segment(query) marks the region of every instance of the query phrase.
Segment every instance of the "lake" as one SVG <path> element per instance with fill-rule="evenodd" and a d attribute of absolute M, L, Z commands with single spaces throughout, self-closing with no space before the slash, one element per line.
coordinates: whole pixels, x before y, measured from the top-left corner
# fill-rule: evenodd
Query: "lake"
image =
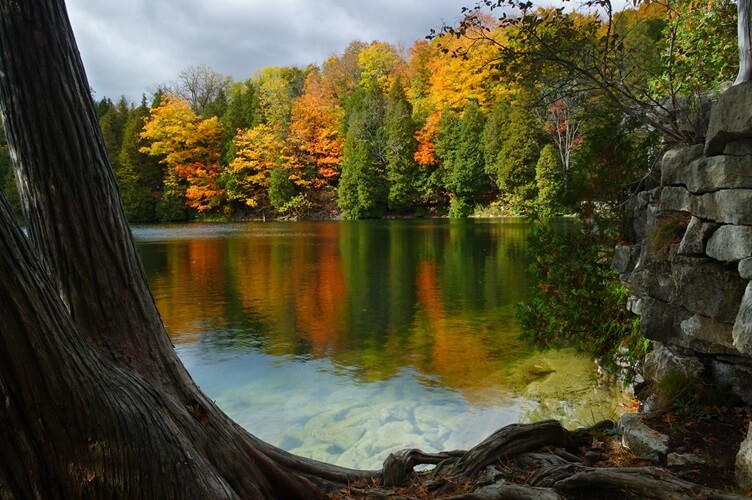
<path fill-rule="evenodd" d="M 622 414 L 623 394 L 597 379 L 593 362 L 570 351 L 537 352 L 518 341 L 513 305 L 526 297 L 527 284 L 525 279 L 526 221 L 519 219 L 433 220 L 290 222 L 140 226 L 132 228 L 156 302 L 179 356 L 202 389 L 237 422 L 262 439 L 293 453 L 349 467 L 377 469 L 391 451 L 414 447 L 429 451 L 469 448 L 503 425 L 547 418 L 559 418 L 569 427 L 587 425 Z"/>

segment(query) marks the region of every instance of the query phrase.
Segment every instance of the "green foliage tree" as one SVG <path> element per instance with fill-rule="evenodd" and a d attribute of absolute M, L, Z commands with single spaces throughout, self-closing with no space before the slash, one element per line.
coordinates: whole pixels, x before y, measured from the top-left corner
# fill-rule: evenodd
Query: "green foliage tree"
<path fill-rule="evenodd" d="M 542 149 L 536 165 L 536 183 L 538 196 L 537 197 L 536 209 L 541 213 L 545 215 L 554 215 L 560 212 L 565 192 L 565 187 L 560 174 L 561 166 L 558 154 L 556 152 L 554 146 L 550 144 L 546 144 Z"/>
<path fill-rule="evenodd" d="M 292 103 L 294 99 L 302 93 L 306 72 L 300 68 L 290 67 L 270 67 L 262 69 L 254 78 L 253 82 L 257 90 L 259 110 L 263 123 L 273 128 L 280 137 L 286 137 L 288 133 Z"/>
<path fill-rule="evenodd" d="M 386 135 L 384 127 L 385 101 L 378 85 L 373 84 L 358 89 L 351 99 L 351 104 L 346 121 L 347 127 L 343 155 L 342 173 L 338 189 L 338 201 L 342 217 L 348 219 L 377 218 L 383 216 L 387 210 L 389 189 L 386 176 Z"/>
<path fill-rule="evenodd" d="M 517 318 L 521 326 L 521 337 L 536 345 L 550 347 L 574 347 L 590 355 L 600 358 L 610 367 L 617 368 L 617 358 L 627 355 L 632 363 L 645 354 L 650 342 L 639 335 L 639 319 L 628 312 L 624 306 L 628 293 L 610 267 L 613 242 L 602 237 L 607 232 L 594 230 L 589 225 L 575 222 L 574 226 L 558 225 L 537 221 L 528 233 L 529 278 L 531 285 L 527 301 L 517 304 Z"/>
<path fill-rule="evenodd" d="M 508 125 L 510 109 L 510 104 L 508 100 L 503 98 L 499 98 L 493 103 L 488 114 L 483 132 L 483 144 L 485 160 L 485 173 L 493 178 L 497 175 L 496 168 L 497 160 L 503 146 L 504 139 L 504 135 L 508 129 Z"/>
<path fill-rule="evenodd" d="M 117 157 L 117 163 L 113 164 L 113 168 L 118 184 L 126 215 L 130 222 L 154 222 L 158 220 L 156 209 L 157 203 L 162 199 L 164 172 L 157 159 L 140 151 L 146 146 L 146 142 L 141 136 L 145 120 L 149 115 L 149 109 L 144 95 L 141 105 L 130 111 L 123 132 L 122 145 Z"/>
<path fill-rule="evenodd" d="M 282 165 L 278 164 L 271 172 L 268 191 L 269 199 L 271 204 L 275 209 L 279 210 L 287 204 L 294 197 L 295 193 L 294 187 L 292 183 L 289 179 L 289 173 Z"/>
<path fill-rule="evenodd" d="M 117 169 L 118 155 L 123 143 L 123 137 L 125 126 L 131 110 L 131 107 L 123 95 L 116 103 L 112 104 L 110 100 L 105 112 L 99 117 L 99 122 L 108 156 L 113 167 L 113 169 Z"/>
<path fill-rule="evenodd" d="M 542 130 L 540 122 L 531 107 L 529 97 L 523 96 L 511 104 L 508 121 L 503 131 L 503 142 L 494 164 L 495 180 L 503 198 L 516 210 L 523 211 L 530 208 L 536 197 L 535 169 L 539 156 Z"/>
<path fill-rule="evenodd" d="M 485 158 L 482 138 L 485 125 L 485 117 L 476 101 L 471 100 L 465 106 L 455 130 L 456 135 L 450 157 L 450 162 L 446 167 L 446 187 L 452 193 L 450 209 L 450 216 L 457 217 L 463 217 L 469 215 L 479 197 L 487 192 L 490 182 L 485 172 Z"/>
<path fill-rule="evenodd" d="M 391 210 L 403 210 L 411 208 L 419 201 L 419 189 L 418 168 L 414 158 L 417 147 L 417 141 L 415 135 L 417 127 L 412 118 L 412 107 L 405 95 L 401 82 L 397 80 L 393 84 L 388 95 L 385 112 L 386 153 L 386 174 L 389 185 L 388 205 Z"/>
<path fill-rule="evenodd" d="M 737 20 L 737 6 L 733 0 L 715 0 L 711 2 L 699 2 L 691 0 L 674 0 L 669 5 L 663 25 L 662 40 L 663 48 L 660 61 L 661 69 L 658 78 L 653 78 L 653 84 L 657 92 L 685 96 L 698 92 L 716 89 L 724 82 L 733 81 L 738 67 L 738 53 L 736 28 Z"/>
<path fill-rule="evenodd" d="M 220 122 L 223 128 L 222 145 L 222 157 L 227 165 L 235 157 L 234 140 L 239 130 L 249 129 L 260 123 L 259 103 L 256 85 L 252 79 L 247 81 L 234 83 L 229 90 L 227 101 L 227 107 L 225 113 L 221 115 Z"/>
<path fill-rule="evenodd" d="M 360 85 L 366 86 L 375 83 L 381 88 L 382 92 L 388 93 L 390 89 L 396 73 L 402 61 L 395 47 L 385 42 L 374 42 L 359 52 L 358 59 L 358 65 L 361 69 L 360 76 Z"/>
<path fill-rule="evenodd" d="M 578 202 L 584 204 L 585 208 L 595 202 L 603 205 L 620 206 L 629 195 L 629 190 L 624 188 L 638 181 L 647 174 L 660 154 L 661 137 L 657 131 L 645 130 L 642 123 L 634 119 L 626 119 L 621 112 L 604 99 L 591 99 L 586 103 L 580 124 L 582 142 L 572 154 L 571 208 Z"/>
<path fill-rule="evenodd" d="M 445 26 L 441 33 L 468 37 L 475 42 L 454 48 L 449 41 L 443 43 L 446 49 L 466 58 L 477 45 L 490 44 L 496 48 L 487 63 L 499 68 L 507 78 L 521 82 L 529 81 L 550 82 L 557 92 L 564 88 L 570 95 L 599 96 L 607 99 L 625 115 L 635 118 L 659 131 L 668 142 L 693 144 L 701 140 L 702 128 L 688 123 L 693 112 L 686 99 L 679 99 L 680 89 L 697 77 L 693 67 L 702 67 L 708 59 L 713 73 L 730 61 L 725 55 L 730 53 L 735 30 L 726 23 L 729 2 L 697 2 L 686 0 L 664 4 L 656 2 L 635 2 L 639 8 L 616 9 L 610 0 L 587 2 L 577 10 L 536 7 L 530 2 L 484 0 L 464 10 L 466 15 L 457 27 Z M 506 12 L 497 24 L 489 24 L 485 9 L 493 10 L 508 6 L 517 7 L 517 12 Z M 663 52 L 665 59 L 661 65 L 660 56 Z"/>

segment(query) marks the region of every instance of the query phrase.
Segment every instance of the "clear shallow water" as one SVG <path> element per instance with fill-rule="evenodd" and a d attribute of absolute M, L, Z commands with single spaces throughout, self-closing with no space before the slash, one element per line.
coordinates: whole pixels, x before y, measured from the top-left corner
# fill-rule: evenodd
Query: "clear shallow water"
<path fill-rule="evenodd" d="M 378 468 L 390 451 L 411 447 L 432 451 L 469 448 L 501 426 L 520 421 L 559 417 L 569 426 L 584 425 L 620 414 L 620 394 L 597 382 L 592 362 L 568 352 L 537 353 L 518 342 L 513 306 L 525 297 L 524 257 L 526 224 L 519 220 L 434 220 L 219 224 L 134 227 L 134 232 L 157 304 L 180 357 L 201 387 L 232 417 L 258 437 L 294 453 L 350 467 Z"/>

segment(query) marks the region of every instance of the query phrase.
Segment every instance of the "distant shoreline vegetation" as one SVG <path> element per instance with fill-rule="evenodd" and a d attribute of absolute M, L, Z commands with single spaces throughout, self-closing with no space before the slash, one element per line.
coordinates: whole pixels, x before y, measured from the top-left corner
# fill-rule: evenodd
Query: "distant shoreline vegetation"
<path fill-rule="evenodd" d="M 319 66 L 265 68 L 241 83 L 202 64 L 184 69 L 173 84 L 163 86 L 137 104 L 105 98 L 95 102 L 104 142 L 130 222 L 210 220 L 371 218 L 584 213 L 601 204 L 620 205 L 629 194 L 625 187 L 644 177 L 668 140 L 678 139 L 660 113 L 646 122 L 624 113 L 672 95 L 691 106 L 692 95 L 713 90 L 714 82 L 732 79 L 735 66 L 735 3 L 724 0 L 707 5 L 681 0 L 673 11 L 647 1 L 605 19 L 585 12 L 538 8 L 518 18 L 498 20 L 486 12 L 470 9 L 456 27 L 446 27 L 406 49 L 383 42 L 353 42 L 340 54 L 332 55 Z M 0 181 L 11 204 L 20 212 L 5 137 L 0 135 Z M 596 75 L 630 75 L 616 83 Z"/>

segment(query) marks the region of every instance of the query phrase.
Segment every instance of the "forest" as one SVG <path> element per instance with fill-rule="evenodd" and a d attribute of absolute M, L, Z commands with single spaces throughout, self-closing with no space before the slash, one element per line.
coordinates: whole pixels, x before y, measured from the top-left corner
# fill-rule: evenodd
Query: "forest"
<path fill-rule="evenodd" d="M 359 218 L 584 213 L 623 202 L 630 186 L 643 178 L 668 144 L 697 142 L 708 103 L 723 82 L 732 80 L 736 62 L 736 7 L 733 1 L 704 2 L 682 0 L 670 3 L 646 2 L 619 12 L 538 8 L 515 19 L 495 16 L 494 1 L 464 10 L 464 19 L 456 26 L 444 26 L 407 48 L 383 42 L 353 42 L 340 54 L 333 54 L 319 66 L 265 68 L 240 83 L 204 64 L 185 68 L 172 83 L 155 84 L 154 93 L 137 104 L 106 97 L 96 100 L 99 123 L 130 222 L 288 218 Z M 0 143 L 0 174 L 12 205 L 19 209 L 4 138 Z"/>
<path fill-rule="evenodd" d="M 528 247 L 536 279 L 527 305 L 519 308 L 524 330 L 593 351 L 620 348 L 618 335 L 639 333 L 624 309 L 625 290 L 608 269 L 608 246 L 628 236 L 597 221 L 614 213 L 650 178 L 656 161 L 669 146 L 702 143 L 711 103 L 731 79 L 737 52 L 734 1 L 635 2 L 635 7 L 616 12 L 608 0 L 586 1 L 591 10 L 538 8 L 521 1 L 519 15 L 507 16 L 506 1 L 482 0 L 455 25 L 439 27 L 407 49 L 381 42 L 355 42 L 317 67 L 265 69 L 240 83 L 203 65 L 190 67 L 137 104 L 105 97 L 94 102 L 63 0 L 0 0 L 0 109 L 6 131 L 0 145 L 0 243 L 0 425 L 0 497 L 19 498 L 340 498 L 405 498 L 398 489 L 408 482 L 426 496 L 453 495 L 457 498 L 581 498 L 596 492 L 604 496 L 738 498 L 687 482 L 655 466 L 613 467 L 599 451 L 616 430 L 609 420 L 570 432 L 555 420 L 505 426 L 471 449 L 426 453 L 413 448 L 389 455 L 381 470 L 354 470 L 294 455 L 256 437 L 235 422 L 194 381 L 169 338 L 135 244 L 131 222 L 289 218 L 361 218 L 524 214 L 532 217 L 576 213 L 592 224 L 552 237 L 543 224 L 531 224 Z M 666 255 L 675 244 L 673 232 L 650 244 Z M 728 443 L 711 430 L 702 444 L 711 450 Z M 413 474 L 415 465 L 437 465 L 429 474 Z M 504 470 L 487 467 L 503 459 L 516 461 Z M 554 453 L 531 453 L 544 445 L 559 449 Z M 725 262 L 711 267 L 734 273 Z"/>

